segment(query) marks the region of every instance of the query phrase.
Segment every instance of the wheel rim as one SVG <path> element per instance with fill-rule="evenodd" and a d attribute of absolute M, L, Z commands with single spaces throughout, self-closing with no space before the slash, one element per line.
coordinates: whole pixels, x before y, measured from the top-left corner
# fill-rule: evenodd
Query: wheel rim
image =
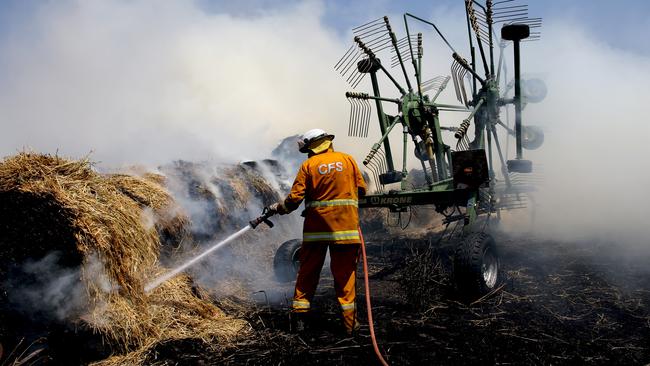
<path fill-rule="evenodd" d="M 484 254 L 483 258 L 482 269 L 482 273 L 485 284 L 487 288 L 492 288 L 496 285 L 498 272 L 498 263 L 496 257 L 490 249 L 487 249 Z"/>

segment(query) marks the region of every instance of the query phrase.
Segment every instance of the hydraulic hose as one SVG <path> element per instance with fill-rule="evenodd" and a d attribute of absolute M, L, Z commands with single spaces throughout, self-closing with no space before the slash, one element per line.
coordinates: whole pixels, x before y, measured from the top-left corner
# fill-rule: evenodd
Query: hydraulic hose
<path fill-rule="evenodd" d="M 363 262 L 365 288 L 366 306 L 367 306 L 368 322 L 372 342 L 375 353 L 380 363 L 384 366 L 388 366 L 388 364 L 382 355 L 379 349 L 376 338 L 374 330 L 374 324 L 372 316 L 372 309 L 370 296 L 370 292 L 368 270 L 366 251 L 365 247 L 365 243 L 360 226 L 358 229 L 361 242 L 361 246 Z"/>

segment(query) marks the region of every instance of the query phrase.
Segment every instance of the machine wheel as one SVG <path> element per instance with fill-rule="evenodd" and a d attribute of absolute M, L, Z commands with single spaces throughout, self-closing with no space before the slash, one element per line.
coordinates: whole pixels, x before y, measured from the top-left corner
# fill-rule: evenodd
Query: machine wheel
<path fill-rule="evenodd" d="M 529 150 L 533 150 L 537 149 L 543 145 L 544 139 L 544 134 L 541 128 L 536 126 L 523 126 L 522 141 L 522 148 Z"/>
<path fill-rule="evenodd" d="M 273 263 L 276 279 L 281 282 L 287 282 L 295 279 L 300 265 L 299 258 L 300 249 L 302 242 L 300 239 L 293 239 L 285 242 L 278 248 L 275 254 Z"/>
<path fill-rule="evenodd" d="M 498 282 L 499 276 L 499 261 L 494 240 L 491 236 L 485 233 L 471 233 L 464 238 L 456 247 L 454 259 L 453 272 L 457 289 L 464 295 L 471 297 L 482 296 L 495 288 Z"/>
<path fill-rule="evenodd" d="M 538 103 L 545 99 L 547 92 L 547 88 L 545 82 L 540 79 L 535 78 L 529 79 L 521 82 L 524 96 L 526 101 L 532 103 Z"/>

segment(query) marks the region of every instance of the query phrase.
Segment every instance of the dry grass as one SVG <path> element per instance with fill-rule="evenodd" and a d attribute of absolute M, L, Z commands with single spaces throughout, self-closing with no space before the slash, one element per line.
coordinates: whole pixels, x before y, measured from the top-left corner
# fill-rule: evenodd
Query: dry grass
<path fill-rule="evenodd" d="M 164 180 L 154 175 L 142 178 L 124 175 L 101 175 L 93 170 L 88 160 L 73 161 L 54 156 L 26 153 L 22 153 L 5 159 L 0 164 L 0 194 L 27 195 L 48 203 L 47 207 L 57 214 L 65 213 L 74 237 L 75 248 L 81 255 L 83 268 L 89 268 L 94 257 L 101 263 L 101 275 L 111 283 L 107 286 L 97 279 L 98 275 L 95 271 L 83 270 L 81 279 L 86 287 L 89 301 L 88 312 L 82 319 L 94 330 L 100 333 L 113 348 L 130 353 L 105 360 L 100 364 L 139 364 L 147 349 L 158 342 L 172 339 L 197 338 L 209 344 L 226 344 L 245 331 L 248 326 L 246 322 L 228 317 L 212 303 L 197 296 L 189 278 L 180 276 L 164 284 L 147 296 L 143 290 L 144 284 L 165 271 L 158 263 L 162 236 L 165 240 L 179 241 L 188 235 L 188 220 L 174 204 L 170 196 L 160 184 Z M 51 241 L 58 240 L 54 231 Z M 30 247 L 20 249 L 28 252 Z"/>

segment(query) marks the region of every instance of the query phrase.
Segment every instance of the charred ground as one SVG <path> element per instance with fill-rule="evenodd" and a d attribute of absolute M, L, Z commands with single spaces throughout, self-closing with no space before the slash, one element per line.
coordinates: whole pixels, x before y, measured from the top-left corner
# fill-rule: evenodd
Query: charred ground
<path fill-rule="evenodd" d="M 525 239 L 496 234 L 504 272 L 498 291 L 471 304 L 455 295 L 450 277 L 452 246 L 445 244 L 435 245 L 436 235 L 432 234 L 417 238 L 398 238 L 386 241 L 373 240 L 368 246 L 374 319 L 380 346 L 390 365 L 456 364 L 647 364 L 650 360 L 650 271 L 639 257 L 632 259 L 617 245 L 596 242 L 562 243 L 529 238 Z M 266 303 L 264 292 L 253 295 L 258 301 L 247 310 L 232 302 L 230 311 L 240 311 L 254 327 L 254 337 L 220 353 L 206 353 L 201 343 L 188 340 L 162 343 L 149 354 L 149 363 L 163 364 L 304 365 L 375 364 L 367 324 L 355 338 L 344 338 L 339 327 L 338 310 L 331 281 L 326 268 L 316 298 L 312 330 L 300 335 L 290 334 L 286 303 Z M 361 273 L 359 273 L 359 302 L 361 319 L 366 320 Z M 291 295 L 291 283 L 278 288 L 268 290 Z M 228 308 L 227 300 L 220 305 Z"/>

